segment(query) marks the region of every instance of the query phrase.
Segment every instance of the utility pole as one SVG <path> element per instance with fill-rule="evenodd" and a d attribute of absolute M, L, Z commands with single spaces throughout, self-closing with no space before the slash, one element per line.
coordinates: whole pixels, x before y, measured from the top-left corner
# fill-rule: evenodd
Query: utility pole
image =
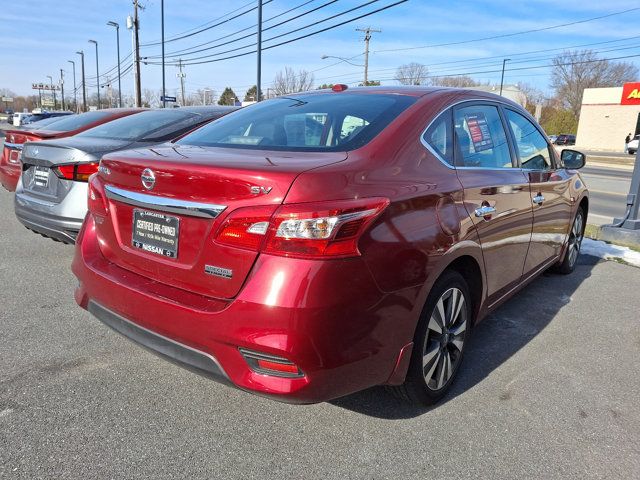
<path fill-rule="evenodd" d="M 179 68 L 179 72 L 177 75 L 178 78 L 180 78 L 181 88 L 181 98 L 182 102 L 181 105 L 185 107 L 185 86 L 184 84 L 186 75 L 187 74 L 183 73 L 182 66 L 182 61 L 183 60 L 179 59 L 178 64 Z"/>
<path fill-rule="evenodd" d="M 258 0 L 258 13 L 257 36 L 257 71 L 256 94 L 256 102 L 261 102 L 261 97 L 260 93 L 261 91 L 261 66 L 262 44 L 262 8 L 263 4 L 262 0 Z"/>
<path fill-rule="evenodd" d="M 506 62 L 512 60 L 507 58 L 503 60 L 502 69 L 501 80 L 499 94 L 502 95 L 503 89 L 504 78 L 505 68 Z"/>
<path fill-rule="evenodd" d="M 62 111 L 66 110 L 65 109 L 64 90 L 64 79 L 63 70 L 61 67 L 60 72 L 60 79 L 61 91 L 61 95 Z"/>
<path fill-rule="evenodd" d="M 134 10 L 133 26 L 134 44 L 134 61 L 135 67 L 134 71 L 135 75 L 135 87 L 136 107 L 142 107 L 141 88 L 140 69 L 139 42 L 139 22 L 138 11 L 139 5 L 138 0 L 133 0 Z"/>
<path fill-rule="evenodd" d="M 86 92 L 85 70 L 84 57 L 84 52 L 82 51 L 75 52 L 80 55 L 81 59 L 81 72 L 82 76 L 83 104 L 83 111 L 85 112 L 87 111 Z"/>
<path fill-rule="evenodd" d="M 162 95 L 161 99 L 163 108 L 166 108 L 166 95 L 165 72 L 165 48 L 164 25 L 164 0 L 161 0 L 161 39 L 162 73 Z M 183 99 L 183 106 L 184 104 L 184 97 Z"/>
<path fill-rule="evenodd" d="M 77 92 L 76 81 L 75 62 L 71 60 L 67 61 L 72 64 L 73 68 L 73 77 L 74 97 L 74 101 L 76 113 L 78 112 Z"/>
<path fill-rule="evenodd" d="M 372 29 L 371 27 L 367 27 L 363 29 L 358 28 L 356 31 L 364 32 L 365 36 L 364 38 L 365 44 L 365 49 L 364 56 L 365 54 L 364 71 L 364 79 L 363 86 L 368 86 L 368 71 L 369 49 L 369 43 L 371 39 L 371 33 L 379 33 L 382 31 L 378 29 Z"/>

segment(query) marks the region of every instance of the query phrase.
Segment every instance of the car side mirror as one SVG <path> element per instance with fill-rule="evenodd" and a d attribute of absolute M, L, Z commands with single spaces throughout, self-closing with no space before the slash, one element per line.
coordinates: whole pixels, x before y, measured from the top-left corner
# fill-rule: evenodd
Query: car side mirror
<path fill-rule="evenodd" d="M 580 169 L 585 166 L 586 160 L 586 155 L 578 151 L 569 149 L 563 149 L 561 152 L 561 161 L 563 168 L 574 170 Z"/>

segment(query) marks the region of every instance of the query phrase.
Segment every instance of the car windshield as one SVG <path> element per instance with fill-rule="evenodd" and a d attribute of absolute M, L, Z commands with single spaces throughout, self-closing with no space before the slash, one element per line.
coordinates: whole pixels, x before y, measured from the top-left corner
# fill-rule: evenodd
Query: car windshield
<path fill-rule="evenodd" d="M 168 130 L 177 131 L 189 123 L 194 123 L 196 118 L 201 118 L 196 114 L 178 109 L 167 109 L 165 110 L 151 110 L 132 115 L 103 124 L 78 134 L 79 137 L 86 137 L 121 140 L 142 140 L 158 138 L 169 133 Z"/>
<path fill-rule="evenodd" d="M 92 111 L 76 115 L 52 117 L 54 120 L 50 126 L 49 130 L 64 132 L 75 130 L 83 127 L 89 124 L 106 118 L 113 114 L 112 112 L 104 111 Z"/>
<path fill-rule="evenodd" d="M 235 112 L 193 132 L 176 143 L 186 145 L 293 151 L 346 151 L 361 147 L 377 135 L 403 111 L 415 102 L 415 97 L 398 95 L 343 93 L 298 95 L 291 97 L 282 97 L 262 102 Z"/>

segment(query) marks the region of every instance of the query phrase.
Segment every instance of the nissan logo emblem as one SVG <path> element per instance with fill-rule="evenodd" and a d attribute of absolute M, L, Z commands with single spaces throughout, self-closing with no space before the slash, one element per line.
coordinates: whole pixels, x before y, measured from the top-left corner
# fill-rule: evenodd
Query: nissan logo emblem
<path fill-rule="evenodd" d="M 142 173 L 141 176 L 141 180 L 142 184 L 147 190 L 151 190 L 154 188 L 155 182 L 155 176 L 154 172 L 150 169 L 149 168 L 145 168 Z"/>

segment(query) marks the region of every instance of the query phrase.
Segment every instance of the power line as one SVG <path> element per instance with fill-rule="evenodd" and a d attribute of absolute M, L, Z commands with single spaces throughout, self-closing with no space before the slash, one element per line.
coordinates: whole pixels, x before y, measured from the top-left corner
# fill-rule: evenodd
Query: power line
<path fill-rule="evenodd" d="M 500 62 L 497 64 L 493 62 L 470 65 L 463 65 L 459 68 L 468 67 L 475 68 L 500 64 L 504 57 L 510 57 L 521 55 L 527 55 L 544 51 L 564 50 L 572 48 L 576 48 L 585 45 L 579 45 L 575 46 L 571 46 L 554 49 L 542 50 L 538 50 L 529 52 L 515 53 L 498 56 L 444 62 L 426 65 L 430 72 L 434 71 L 431 67 L 436 66 L 458 64 L 468 64 L 483 60 L 500 59 Z M 594 53 L 605 53 L 633 49 L 640 47 L 640 44 L 636 44 L 606 49 L 593 50 Z M 512 64 L 519 64 L 543 60 L 550 60 L 556 56 L 541 56 L 539 57 L 529 58 L 518 60 L 512 60 Z M 371 73 L 378 73 L 396 71 L 397 67 L 388 68 L 372 70 Z M 332 75 L 334 76 L 323 77 L 319 80 L 324 80 L 342 77 L 339 75 Z M 362 72 L 355 72 L 341 75 L 343 76 L 351 76 L 360 75 Z M 606 42 L 596 42 L 588 45 L 611 43 L 611 40 Z M 640 36 L 635 37 L 629 37 L 629 39 L 640 38 Z M 514 69 L 509 68 L 510 71 Z"/>
<path fill-rule="evenodd" d="M 318 21 L 272 37 L 264 40 L 264 42 L 267 42 L 290 35 L 293 33 L 303 30 L 347 14 L 368 6 L 381 0 L 370 0 L 367 2 Z M 274 45 L 262 48 L 265 50 L 290 43 L 346 24 L 379 12 L 405 2 L 409 0 L 401 0 L 389 6 L 381 8 L 355 18 L 337 24 L 297 38 Z M 195 62 L 195 60 L 200 60 L 215 57 L 229 53 L 256 46 L 256 42 L 220 52 L 212 54 L 188 58 L 189 63 L 185 63 L 185 65 L 193 65 L 210 62 Z M 246 53 L 225 57 L 214 61 L 235 58 L 257 52 L 254 50 Z"/>
<path fill-rule="evenodd" d="M 202 28 L 191 33 L 185 34 L 165 41 L 164 43 L 168 43 L 184 39 L 199 34 L 203 32 L 219 26 L 234 20 L 247 14 L 259 8 L 256 6 L 242 12 L 227 19 L 221 21 L 212 25 Z M 143 45 L 146 47 L 148 46 L 161 45 L 163 42 L 152 42 Z M 274 0 L 267 0 L 263 2 L 263 6 L 270 3 Z"/>
<path fill-rule="evenodd" d="M 513 68 L 509 69 L 510 72 L 545 68 L 551 68 L 557 66 L 568 66 L 605 61 L 611 61 L 632 58 L 640 57 L 640 54 L 631 55 L 607 58 L 602 58 L 591 60 L 553 64 Z M 432 75 L 426 75 L 419 78 L 423 79 L 459 76 L 468 76 L 480 74 L 500 73 L 502 69 L 496 69 L 497 70 L 474 71 L 448 74 Z M 394 76 L 387 78 L 381 78 L 380 81 L 395 80 Z M 353 84 L 359 83 L 359 81 L 347 82 Z"/>
<path fill-rule="evenodd" d="M 193 54 L 213 49 L 239 41 L 256 35 L 255 26 L 250 26 L 207 42 L 177 51 L 167 53 L 168 56 L 177 55 Z M 331 0 L 324 4 L 302 13 L 272 26 L 262 29 L 263 32 L 267 31 L 292 21 L 319 10 L 340 0 Z M 198 48 L 215 42 L 216 41 L 234 36 L 251 29 L 252 33 L 243 36 L 220 44 L 205 48 L 197 49 Z M 306 2 L 265 20 L 264 23 L 282 16 L 317 0 L 308 0 Z M 149 56 L 146 58 L 158 58 L 158 56 Z"/>
<path fill-rule="evenodd" d="M 221 16 L 215 18 L 205 23 L 187 30 L 183 32 L 177 34 L 169 38 L 172 38 L 184 35 L 199 29 L 207 26 L 212 23 L 228 16 L 254 3 L 257 0 L 252 0 L 242 5 L 236 9 Z M 162 40 L 153 40 L 150 44 L 157 44 Z M 140 46 L 146 46 L 145 44 Z"/>
<path fill-rule="evenodd" d="M 611 17 L 640 10 L 640 7 L 639 7 L 629 9 L 587 19 L 561 24 L 506 34 L 497 35 L 493 36 L 461 41 L 445 43 L 420 46 L 389 49 L 385 49 L 374 51 L 374 53 L 393 52 L 413 50 L 427 48 L 433 48 L 447 46 L 451 46 L 481 41 L 498 39 L 531 33 L 533 33 L 575 25 Z"/>

